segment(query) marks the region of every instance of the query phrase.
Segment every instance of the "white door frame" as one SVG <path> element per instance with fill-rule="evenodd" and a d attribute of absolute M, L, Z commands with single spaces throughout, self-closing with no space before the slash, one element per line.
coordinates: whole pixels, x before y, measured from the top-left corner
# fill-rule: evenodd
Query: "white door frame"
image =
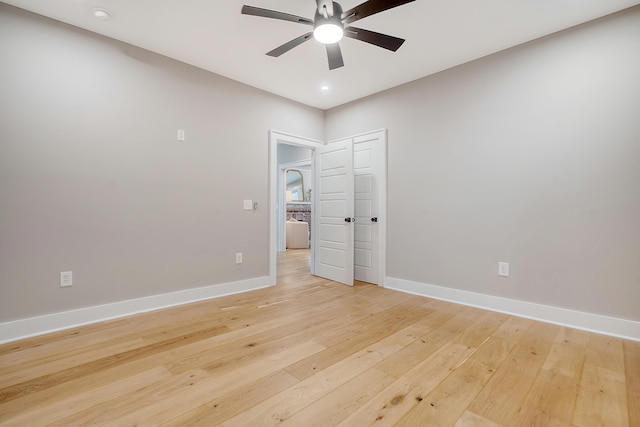
<path fill-rule="evenodd" d="M 277 196 L 278 180 L 277 147 L 279 143 L 282 143 L 304 147 L 313 150 L 311 166 L 313 170 L 314 164 L 313 158 L 315 155 L 315 149 L 323 144 L 323 142 L 278 131 L 270 130 L 269 133 L 269 229 L 269 239 L 268 243 L 269 251 L 269 285 L 272 286 L 276 285 L 277 279 L 277 239 L 278 203 Z M 312 191 L 312 200 L 311 207 L 312 223 L 314 216 L 314 204 L 315 197 Z M 311 251 L 311 262 L 312 274 L 314 273 L 313 268 L 314 250 L 312 244 Z"/>
<path fill-rule="evenodd" d="M 278 180 L 277 147 L 278 143 L 283 143 L 305 147 L 313 150 L 312 161 L 312 169 L 315 162 L 315 148 L 324 145 L 323 142 L 278 131 L 269 130 L 269 239 L 268 243 L 269 251 L 269 286 L 275 286 L 277 281 L 277 249 L 276 245 L 277 241 L 276 227 L 277 221 L 277 190 Z M 379 196 L 381 210 L 378 221 L 379 233 L 379 254 L 378 259 L 379 265 L 378 274 L 379 278 L 378 285 L 385 287 L 386 267 L 387 217 L 387 155 L 385 151 L 384 156 L 383 178 Z M 384 131 L 385 141 L 388 141 L 388 132 L 385 128 L 348 137 L 354 138 L 378 132 Z M 317 205 L 316 200 L 317 192 L 312 192 L 312 224 L 314 220 L 314 210 Z M 311 272 L 313 275 L 314 255 L 314 239 L 312 235 L 311 256 Z M 385 143 L 385 149 L 389 144 Z"/>

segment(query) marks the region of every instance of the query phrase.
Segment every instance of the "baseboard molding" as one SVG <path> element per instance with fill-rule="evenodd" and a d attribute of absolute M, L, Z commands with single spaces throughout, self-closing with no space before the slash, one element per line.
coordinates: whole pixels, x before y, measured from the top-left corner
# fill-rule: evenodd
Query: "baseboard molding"
<path fill-rule="evenodd" d="M 112 303 L 12 321 L 0 323 L 0 344 L 20 339 L 121 317 L 160 309 L 223 296 L 269 287 L 269 276 L 264 276 L 240 281 L 195 288 Z"/>
<path fill-rule="evenodd" d="M 640 322 L 578 311 L 478 293 L 428 284 L 390 277 L 385 277 L 385 284 L 386 288 L 413 294 L 509 314 L 545 322 L 636 341 L 640 341 Z"/>

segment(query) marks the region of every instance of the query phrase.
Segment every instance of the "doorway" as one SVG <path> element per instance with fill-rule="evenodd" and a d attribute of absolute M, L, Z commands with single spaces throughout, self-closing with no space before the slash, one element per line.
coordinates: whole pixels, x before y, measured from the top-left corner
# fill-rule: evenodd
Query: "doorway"
<path fill-rule="evenodd" d="M 323 145 L 323 142 L 275 131 L 269 131 L 269 220 L 270 224 L 269 241 L 269 284 L 272 286 L 276 284 L 277 278 L 277 253 L 281 251 L 286 244 L 285 232 L 282 228 L 284 224 L 281 220 L 286 217 L 286 193 L 279 194 L 279 189 L 283 187 L 285 178 L 281 169 L 278 165 L 278 146 L 281 144 L 305 149 L 310 151 L 310 159 L 309 166 L 313 175 L 315 150 Z M 313 264 L 314 250 L 312 245 L 310 251 L 311 264 L 310 273 L 314 274 Z M 314 218 L 314 203 L 310 200 L 310 217 Z M 313 233 L 311 233 L 311 238 L 313 242 Z"/>
<path fill-rule="evenodd" d="M 277 253 L 282 253 L 288 248 L 308 248 L 311 235 L 312 217 L 312 200 L 311 196 L 313 188 L 313 150 L 306 148 L 280 143 L 278 147 L 278 163 L 277 214 L 278 218 L 277 229 Z M 301 158 L 301 160 L 288 161 L 293 158 Z"/>
<path fill-rule="evenodd" d="M 311 209 L 313 225 L 311 234 L 310 273 L 351 285 L 355 279 L 383 286 L 386 272 L 386 161 L 387 131 L 383 129 L 323 144 L 317 141 L 270 130 L 269 147 L 270 158 L 269 174 L 270 196 L 269 281 L 272 286 L 276 284 L 279 212 L 278 187 L 279 170 L 277 162 L 277 144 L 286 144 L 311 149 L 314 180 Z M 343 145 L 347 156 L 343 157 L 336 148 Z"/>

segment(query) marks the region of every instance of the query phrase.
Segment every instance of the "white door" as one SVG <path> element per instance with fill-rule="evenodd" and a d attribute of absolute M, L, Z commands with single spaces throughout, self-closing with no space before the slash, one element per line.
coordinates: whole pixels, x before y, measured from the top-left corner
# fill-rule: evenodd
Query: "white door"
<path fill-rule="evenodd" d="M 316 249 L 314 261 L 315 267 L 315 275 L 323 277 L 352 286 L 354 274 L 354 197 L 353 152 L 353 140 L 351 138 L 330 143 L 316 149 L 316 180 L 317 202 L 316 217 L 314 223 L 315 234 L 313 238 Z"/>
<path fill-rule="evenodd" d="M 382 187 L 386 181 L 385 155 L 386 151 L 386 140 L 384 130 L 355 138 L 353 147 L 354 155 L 355 211 L 354 267 L 356 280 L 380 285 L 379 272 L 379 265 L 385 261 L 380 259 L 380 227 L 384 220 L 384 208 L 381 204 Z"/>

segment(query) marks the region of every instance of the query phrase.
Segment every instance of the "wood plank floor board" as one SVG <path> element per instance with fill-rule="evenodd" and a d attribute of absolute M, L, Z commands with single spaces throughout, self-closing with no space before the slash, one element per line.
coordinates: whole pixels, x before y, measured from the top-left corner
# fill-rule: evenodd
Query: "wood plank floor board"
<path fill-rule="evenodd" d="M 341 427 L 374 425 L 379 426 L 393 426 L 408 412 L 415 406 L 422 402 L 425 396 L 430 392 L 453 371 L 455 367 L 467 358 L 476 349 L 471 349 L 464 345 L 450 341 L 440 347 L 429 356 L 408 371 L 371 400 L 358 408 L 349 416 L 339 424 Z"/>
<path fill-rule="evenodd" d="M 187 426 L 248 425 L 335 426 L 441 426 L 454 427 L 571 426 L 640 426 L 640 343 L 633 342 L 399 292 L 360 282 L 351 287 L 309 275 L 309 250 L 294 250 L 278 255 L 278 286 L 271 287 L 98 323 L 0 345 L 0 426 L 112 426 L 142 425 Z"/>
<path fill-rule="evenodd" d="M 435 352 L 439 350 L 442 346 L 460 335 L 477 320 L 477 316 L 482 314 L 469 307 L 465 307 L 458 311 L 457 314 L 443 322 L 435 329 L 430 330 L 414 342 L 382 362 L 375 367 L 398 377 L 399 377 Z"/>
<path fill-rule="evenodd" d="M 378 315 L 373 319 L 365 319 L 360 328 L 354 330 L 350 330 L 348 334 L 340 334 L 342 339 L 336 341 L 325 350 L 287 368 L 288 372 L 300 379 L 304 379 L 360 350 L 368 345 L 372 344 L 397 331 L 416 322 L 423 315 L 417 307 L 412 310 L 400 307 L 396 307 Z"/>
<path fill-rule="evenodd" d="M 214 345 L 207 346 L 196 352 L 177 357 L 170 363 L 170 369 L 174 374 L 200 366 L 211 371 L 217 366 L 227 364 L 229 359 L 236 360 L 239 353 L 249 356 L 259 353 L 266 354 L 300 341 L 310 334 L 329 327 L 337 327 L 343 322 L 352 321 L 350 317 L 342 316 L 339 310 L 327 310 L 317 315 L 311 315 L 285 323 L 280 323 L 272 328 L 249 332 L 240 335 L 235 339 L 220 340 Z M 331 316 L 331 320 L 326 321 L 326 315 Z M 284 316 L 280 318 L 288 318 Z"/>
<path fill-rule="evenodd" d="M 469 407 L 470 411 L 499 424 L 508 425 L 507 421 L 511 419 L 521 406 L 521 402 L 524 400 L 537 377 L 561 327 L 543 323 L 534 323 L 513 346 L 513 348 L 505 362 L 501 364 L 487 385 Z"/>
<path fill-rule="evenodd" d="M 146 400 L 142 406 L 139 402 L 139 397 L 129 396 L 128 400 L 125 395 L 117 398 L 119 405 L 110 407 L 110 419 L 97 424 L 120 426 L 125 425 L 156 425 L 192 410 L 211 400 L 222 397 L 230 390 L 257 381 L 282 369 L 286 366 L 298 360 L 323 349 L 320 345 L 307 341 L 286 349 L 274 357 L 257 360 L 240 371 L 232 369 L 214 376 L 210 375 L 206 378 L 192 385 L 188 384 L 168 390 L 160 396 L 150 394 L 143 396 Z M 101 411 L 96 411 L 93 418 L 83 425 L 96 424 L 95 418 L 100 420 L 103 416 Z"/>
<path fill-rule="evenodd" d="M 0 377 L 0 384 L 3 384 L 5 390 L 9 386 L 14 386 L 41 377 L 49 375 L 87 363 L 91 363 L 116 353 L 121 353 L 140 348 L 146 345 L 143 339 L 134 337 L 127 336 L 122 339 L 111 342 L 105 342 L 104 345 L 96 345 L 71 352 L 61 351 L 47 357 L 40 357 L 36 359 L 15 362 L 11 365 L 6 367 Z M 22 368 L 18 371 L 15 370 L 16 363 Z"/>
<path fill-rule="evenodd" d="M 212 336 L 219 335 L 228 329 L 222 325 L 221 327 L 205 331 L 196 331 L 188 335 L 148 345 L 135 347 L 126 351 L 112 353 L 104 357 L 86 362 L 82 361 L 76 365 L 15 384 L 0 388 L 0 402 L 8 401 L 34 392 L 39 391 L 93 372 L 97 370 L 104 369 L 129 361 L 142 359 L 170 349 L 177 348 L 188 343 L 193 342 Z"/>
<path fill-rule="evenodd" d="M 309 334 L 313 334 L 315 342 L 323 340 L 316 338 L 321 335 L 323 330 L 333 330 L 345 325 L 349 325 L 363 318 L 371 318 L 372 310 L 365 310 L 361 313 L 346 313 L 340 308 L 321 308 L 309 311 L 306 316 L 299 318 L 289 316 L 281 316 L 281 318 L 291 318 L 291 321 L 285 324 L 281 323 L 274 327 L 267 330 L 263 329 L 256 333 L 242 336 L 235 340 L 229 338 L 219 342 L 217 346 L 210 345 L 198 352 L 187 357 L 175 358 L 170 367 L 172 372 L 177 373 L 200 366 L 208 370 L 212 370 L 221 365 L 226 365 L 229 360 L 237 360 L 236 354 L 249 350 L 253 358 L 257 352 L 273 350 L 299 341 Z M 249 355 L 245 355 L 244 359 L 248 359 Z M 370 330 L 368 336 L 374 331 Z M 318 358 L 314 356 L 311 360 Z M 376 339 L 369 339 L 370 342 Z M 382 310 L 378 308 L 376 312 Z M 309 363 L 308 359 L 305 363 Z"/>
<path fill-rule="evenodd" d="M 386 337 L 324 369 L 256 406 L 223 423 L 224 426 L 269 426 L 276 425 L 323 397 L 373 366 L 377 363 L 416 339 L 410 326 Z"/>
<path fill-rule="evenodd" d="M 598 334 L 590 334 L 585 354 L 581 380 L 581 386 L 578 393 L 573 423 L 576 427 L 591 426 L 628 426 L 630 413 L 627 401 L 627 392 L 624 348 L 622 340 Z"/>
<path fill-rule="evenodd" d="M 576 408 L 572 424 L 577 427 L 597 426 L 601 427 L 616 426 L 624 427 L 629 426 L 629 415 L 624 374 L 590 364 L 584 363 L 581 381 L 581 386 L 577 397 Z"/>
<path fill-rule="evenodd" d="M 314 427 L 332 426 L 336 425 L 391 384 L 397 378 L 376 369 L 370 368 L 323 397 L 316 400 L 313 404 L 306 407 L 281 423 L 280 426 L 299 427 L 299 426 Z"/>
<path fill-rule="evenodd" d="M 49 359 L 57 360 L 64 355 L 69 357 L 75 354 L 80 354 L 94 347 L 102 347 L 113 341 L 117 343 L 135 338 L 139 338 L 139 334 L 130 331 L 128 322 L 118 322 L 107 327 L 107 323 L 102 323 L 102 329 L 85 331 L 80 328 L 74 328 L 74 332 L 64 335 L 60 332 L 49 334 L 58 336 L 56 340 L 51 340 L 48 334 L 41 337 L 48 337 L 41 344 L 29 345 L 18 341 L 14 347 L 9 343 L 0 346 L 0 376 L 8 372 L 14 371 L 14 364 L 19 363 L 24 367 L 45 363 Z M 77 344 L 71 346 L 67 345 L 70 338 Z M 33 342 L 34 338 L 30 338 L 24 341 Z"/>
<path fill-rule="evenodd" d="M 88 405 L 86 401 L 78 402 L 69 400 L 68 405 L 61 404 L 51 408 L 45 416 L 49 425 L 59 427 L 89 425 L 104 425 L 119 417 L 123 413 L 128 412 L 132 407 L 148 405 L 154 401 L 168 395 L 177 388 L 183 388 L 188 384 L 195 384 L 211 377 L 202 370 L 196 370 L 182 375 L 173 375 L 167 372 L 145 381 L 140 381 L 136 378 L 127 378 L 112 382 L 100 388 L 101 393 L 96 393 L 92 390 L 93 399 Z"/>
<path fill-rule="evenodd" d="M 29 394 L 22 398 L 5 402 L 1 405 L 0 418 L 0 425 L 5 426 L 15 425 L 19 426 L 36 425 L 41 424 L 44 419 L 49 423 L 54 422 L 58 419 L 53 414 L 60 408 L 73 408 L 73 411 L 80 411 L 90 408 L 96 413 L 95 405 L 99 405 L 110 390 L 116 395 L 122 394 L 122 390 L 126 387 L 123 383 L 132 383 L 142 386 L 158 381 L 163 381 L 171 378 L 170 373 L 162 366 L 148 368 L 138 365 L 130 369 L 126 366 L 117 368 L 118 373 L 111 370 L 102 371 L 98 374 L 59 384 L 53 387 L 34 393 Z M 90 394 L 92 399 L 81 399 L 77 397 Z M 59 413 L 58 418 L 69 415 Z"/>
<path fill-rule="evenodd" d="M 456 423 L 454 427 L 504 427 L 495 423 L 469 411 L 465 411 L 463 415 Z"/>
<path fill-rule="evenodd" d="M 180 427 L 189 426 L 213 426 L 242 412 L 276 394 L 298 383 L 300 381 L 284 370 L 280 370 L 257 380 L 236 388 L 190 410 L 159 425 Z"/>
<path fill-rule="evenodd" d="M 486 312 L 468 327 L 464 329 L 461 333 L 457 335 L 454 341 L 471 347 L 477 348 L 509 317 L 501 313 L 491 312 Z"/>
<path fill-rule="evenodd" d="M 624 354 L 622 340 L 618 338 L 597 334 L 590 334 L 585 356 L 585 363 L 618 372 L 625 372 Z"/>
<path fill-rule="evenodd" d="M 627 406 L 629 410 L 629 426 L 640 426 L 640 342 L 623 341 L 623 347 L 625 362 L 625 375 L 627 390 Z"/>
<path fill-rule="evenodd" d="M 416 405 L 406 414 L 402 417 L 396 425 L 401 426 L 413 426 L 424 425 L 448 427 L 454 425 L 459 418 L 463 415 L 466 409 L 510 353 L 513 343 L 496 338 L 490 337 L 466 359 L 458 365 L 431 391 L 420 399 Z"/>
<path fill-rule="evenodd" d="M 443 327 L 445 322 L 454 323 L 461 325 L 472 321 L 465 317 L 456 317 L 454 313 L 437 311 L 424 317 L 420 322 L 427 326 L 425 334 L 421 336 L 415 341 L 388 358 L 376 365 L 377 368 L 397 377 L 401 376 L 435 352 L 455 336 L 455 332 L 450 331 Z"/>
<path fill-rule="evenodd" d="M 15 353 L 24 354 L 29 354 L 24 352 L 34 348 L 37 351 L 54 351 L 58 349 L 67 347 L 67 340 L 79 336 L 84 337 L 91 337 L 94 334 L 110 334 L 112 330 L 119 328 L 127 328 L 130 322 L 130 317 L 115 319 L 53 332 L 47 334 L 35 336 L 11 342 L 0 344 L 0 359 Z M 90 338 L 86 341 L 91 342 Z"/>
<path fill-rule="evenodd" d="M 557 336 L 542 367 L 521 407 L 509 417 L 505 425 L 529 425 L 534 427 L 571 425 L 576 400 L 579 389 L 579 381 L 584 360 L 584 356 L 589 334 L 586 332 L 563 328 Z"/>
<path fill-rule="evenodd" d="M 511 316 L 491 335 L 495 337 L 502 339 L 506 341 L 512 341 L 516 342 L 520 340 L 521 336 L 529 329 L 534 322 L 533 320 L 517 317 Z"/>

